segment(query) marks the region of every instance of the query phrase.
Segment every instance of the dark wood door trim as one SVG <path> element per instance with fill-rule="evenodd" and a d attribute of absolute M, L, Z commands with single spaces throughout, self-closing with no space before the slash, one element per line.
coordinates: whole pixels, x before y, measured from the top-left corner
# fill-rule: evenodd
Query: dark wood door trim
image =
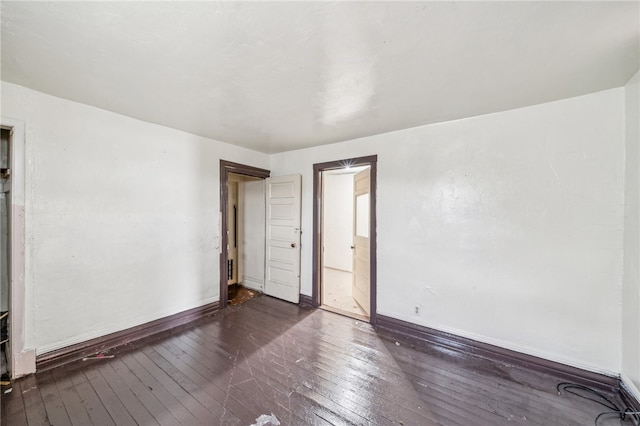
<path fill-rule="evenodd" d="M 228 301 L 227 270 L 228 255 L 226 249 L 228 242 L 228 237 L 226 232 L 227 226 L 228 192 L 228 186 L 229 174 L 232 173 L 256 178 L 265 179 L 270 177 L 270 171 L 268 170 L 223 160 L 220 160 L 220 216 L 221 214 L 220 237 L 220 309 L 226 308 Z"/>
<path fill-rule="evenodd" d="M 312 287 L 311 306 L 316 308 L 320 305 L 321 264 L 322 222 L 322 191 L 321 172 L 331 170 L 342 169 L 348 166 L 370 166 L 370 238 L 370 321 L 371 325 L 376 325 L 377 297 L 377 269 L 376 216 L 377 161 L 377 155 L 313 164 L 313 234 Z"/>

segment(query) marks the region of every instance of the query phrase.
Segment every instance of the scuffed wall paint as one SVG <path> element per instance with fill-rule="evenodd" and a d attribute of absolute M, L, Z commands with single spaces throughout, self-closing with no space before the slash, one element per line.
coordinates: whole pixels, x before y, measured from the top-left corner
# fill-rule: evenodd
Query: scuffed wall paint
<path fill-rule="evenodd" d="M 624 87 L 625 93 L 625 192 L 624 275 L 622 297 L 622 377 L 625 382 L 635 393 L 640 400 L 640 171 L 640 73 L 636 74 Z"/>
<path fill-rule="evenodd" d="M 326 146 L 276 154 L 271 157 L 272 175 L 303 174 L 303 196 L 302 293 L 311 295 L 312 163 L 378 154 L 378 254 L 378 313 L 598 372 L 618 374 L 620 370 L 621 287 L 623 247 L 623 89 L 614 89 L 576 98 L 457 121 L 415 128 Z M 421 305 L 419 317 L 414 312 L 414 305 Z"/>
<path fill-rule="evenodd" d="M 268 169 L 268 155 L 167 128 L 47 95 L 12 84 L 2 82 L 2 115 L 23 121 L 26 125 L 27 174 L 26 179 L 26 316 L 25 347 L 36 349 L 38 354 L 137 325 L 219 299 L 218 232 L 219 190 L 219 160 L 223 159 Z"/>

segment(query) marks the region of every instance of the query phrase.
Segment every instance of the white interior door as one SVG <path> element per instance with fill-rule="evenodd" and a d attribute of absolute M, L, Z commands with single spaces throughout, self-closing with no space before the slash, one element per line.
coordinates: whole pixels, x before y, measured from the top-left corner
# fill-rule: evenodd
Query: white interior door
<path fill-rule="evenodd" d="M 266 249 L 265 294 L 295 303 L 299 303 L 300 283 L 300 247 L 301 175 L 292 175 L 288 176 L 266 178 Z"/>
<path fill-rule="evenodd" d="M 354 175 L 354 208 L 353 265 L 352 296 L 365 312 L 370 316 L 370 241 L 369 237 L 370 207 L 370 170 L 369 168 Z"/>

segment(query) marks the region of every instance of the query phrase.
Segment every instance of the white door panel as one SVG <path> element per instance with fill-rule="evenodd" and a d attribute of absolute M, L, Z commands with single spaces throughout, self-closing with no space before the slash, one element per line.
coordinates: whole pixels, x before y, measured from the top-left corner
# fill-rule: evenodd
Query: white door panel
<path fill-rule="evenodd" d="M 266 261 L 265 294 L 295 303 L 299 303 L 300 281 L 300 214 L 301 192 L 301 175 L 293 175 L 289 176 L 266 178 Z"/>

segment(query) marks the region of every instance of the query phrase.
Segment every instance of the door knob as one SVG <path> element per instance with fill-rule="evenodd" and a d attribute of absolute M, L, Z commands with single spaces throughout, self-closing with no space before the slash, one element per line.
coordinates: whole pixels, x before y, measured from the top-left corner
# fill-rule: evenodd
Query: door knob
<path fill-rule="evenodd" d="M 351 249 L 355 249 L 355 246 L 351 245 L 350 247 Z"/>
<path fill-rule="evenodd" d="M 296 246 L 296 244 L 295 243 L 291 243 L 291 248 L 295 248 Z"/>

